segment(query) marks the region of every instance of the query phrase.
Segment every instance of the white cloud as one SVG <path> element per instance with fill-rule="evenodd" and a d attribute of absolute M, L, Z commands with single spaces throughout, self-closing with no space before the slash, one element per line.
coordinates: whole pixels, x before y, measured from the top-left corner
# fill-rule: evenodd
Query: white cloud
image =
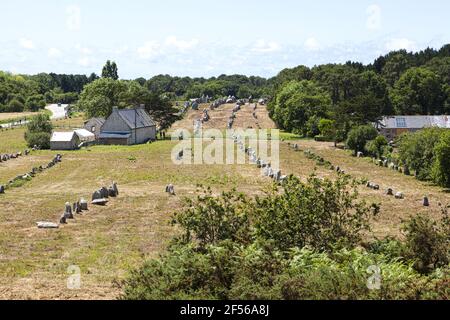
<path fill-rule="evenodd" d="M 83 57 L 78 60 L 78 64 L 83 67 L 87 67 L 91 66 L 92 62 L 91 64 L 91 59 L 88 57 Z"/>
<path fill-rule="evenodd" d="M 260 53 L 264 53 L 273 52 L 277 51 L 281 49 L 281 46 L 276 42 L 271 41 L 267 41 L 263 39 L 261 39 L 257 41 L 252 50 L 252 51 Z"/>
<path fill-rule="evenodd" d="M 368 15 L 366 23 L 366 27 L 370 30 L 377 30 L 381 28 L 381 8 L 378 4 L 373 4 L 368 7 L 366 11 L 367 15 Z"/>
<path fill-rule="evenodd" d="M 71 5 L 66 8 L 66 25 L 69 31 L 76 31 L 80 30 L 81 26 L 81 10 L 79 6 L 75 5 Z"/>
<path fill-rule="evenodd" d="M 48 53 L 48 57 L 53 58 L 58 58 L 62 56 L 62 54 L 61 50 L 60 50 L 56 48 L 49 48 Z"/>
<path fill-rule="evenodd" d="M 80 53 L 84 55 L 88 55 L 92 54 L 92 50 L 86 47 L 81 46 L 80 44 L 76 44 L 75 46 L 75 50 L 76 48 Z"/>
<path fill-rule="evenodd" d="M 309 51 L 315 51 L 319 49 L 320 49 L 320 44 L 316 38 L 312 37 L 311 37 L 307 39 L 304 44 L 305 48 Z"/>
<path fill-rule="evenodd" d="M 149 59 L 153 58 L 157 56 L 161 53 L 161 47 L 159 43 L 155 41 L 148 41 L 142 46 L 137 49 L 137 52 L 140 58 L 145 59 Z"/>
<path fill-rule="evenodd" d="M 19 43 L 21 47 L 26 49 L 30 49 L 30 50 L 35 48 L 33 41 L 29 39 L 23 38 L 22 37 L 19 41 Z"/>
<path fill-rule="evenodd" d="M 192 39 L 187 41 L 185 40 L 179 40 L 174 36 L 169 36 L 165 41 L 165 45 L 169 47 L 174 47 L 180 51 L 184 52 L 185 51 L 192 49 L 198 45 L 200 40 L 196 39 Z"/>
<path fill-rule="evenodd" d="M 416 50 L 416 46 L 415 42 L 405 38 L 400 38 L 396 39 L 392 39 L 386 42 L 385 46 L 387 50 L 392 51 L 396 50 L 405 49 L 409 51 L 413 51 Z"/>

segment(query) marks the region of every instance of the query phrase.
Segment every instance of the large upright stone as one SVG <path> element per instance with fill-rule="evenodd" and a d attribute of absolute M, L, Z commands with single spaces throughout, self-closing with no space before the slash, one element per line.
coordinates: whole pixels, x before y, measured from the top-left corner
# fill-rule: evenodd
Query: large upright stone
<path fill-rule="evenodd" d="M 116 181 L 115 183 L 114 181 L 112 184 L 113 189 L 114 189 L 117 196 L 119 195 L 119 191 L 117 185 Z"/>
<path fill-rule="evenodd" d="M 103 198 L 101 193 L 99 192 L 101 191 L 95 191 L 92 195 L 92 201 L 99 200 L 97 199 L 101 199 Z"/>
<path fill-rule="evenodd" d="M 79 201 L 75 202 L 73 204 L 73 212 L 79 214 L 82 212 L 81 206 Z"/>
<path fill-rule="evenodd" d="M 81 210 L 86 211 L 88 210 L 88 202 L 83 198 L 81 198 L 80 201 L 79 200 Z"/>
<path fill-rule="evenodd" d="M 74 219 L 72 208 L 71 204 L 68 202 L 66 202 L 65 206 L 65 210 L 64 214 L 67 220 L 68 219 Z"/>
<path fill-rule="evenodd" d="M 427 207 L 430 206 L 429 200 L 428 197 L 425 196 L 423 199 L 423 206 Z"/>
<path fill-rule="evenodd" d="M 117 196 L 114 188 L 112 187 L 114 186 L 110 186 L 108 189 L 108 196 L 111 197 L 115 197 Z"/>
<path fill-rule="evenodd" d="M 108 198 L 109 196 L 108 189 L 106 187 L 102 187 L 99 191 L 100 191 L 102 198 Z"/>

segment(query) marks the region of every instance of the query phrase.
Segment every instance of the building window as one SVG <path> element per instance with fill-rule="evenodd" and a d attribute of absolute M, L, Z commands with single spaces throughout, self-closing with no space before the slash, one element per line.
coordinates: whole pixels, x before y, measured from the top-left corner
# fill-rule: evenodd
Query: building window
<path fill-rule="evenodd" d="M 405 128 L 407 127 L 406 120 L 405 118 L 396 118 L 396 123 L 398 128 Z"/>
<path fill-rule="evenodd" d="M 92 126 L 91 131 L 93 134 L 96 130 L 96 127 L 94 126 Z"/>

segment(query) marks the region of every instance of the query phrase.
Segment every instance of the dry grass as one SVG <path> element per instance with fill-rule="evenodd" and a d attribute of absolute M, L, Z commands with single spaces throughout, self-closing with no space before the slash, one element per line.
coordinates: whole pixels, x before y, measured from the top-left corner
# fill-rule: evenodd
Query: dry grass
<path fill-rule="evenodd" d="M 0 298 L 39 299 L 99 299 L 116 298 L 118 290 L 113 284 L 115 280 L 124 278 L 130 268 L 140 265 L 145 259 L 158 256 L 176 231 L 169 223 L 171 214 L 182 207 L 182 197 L 194 197 L 198 191 L 197 184 L 209 185 L 217 192 L 234 187 L 248 194 L 258 194 L 269 183 L 268 179 L 261 177 L 258 169 L 251 165 L 194 165 L 176 166 L 169 158 L 175 142 L 161 141 L 149 145 L 131 146 L 99 146 L 72 152 L 63 152 L 63 162 L 39 175 L 19 188 L 8 189 L 6 194 L 0 196 Z M 332 148 L 331 144 L 300 140 L 301 149 L 309 148 L 358 178 L 364 176 L 380 184 L 383 189 L 390 186 L 405 193 L 406 200 L 395 200 L 378 192 L 361 189 L 362 197 L 382 203 L 382 211 L 379 217 L 372 222 L 376 236 L 398 235 L 400 220 L 421 210 L 435 217 L 438 213 L 437 201 L 450 202 L 450 194 L 384 168 L 376 167 L 367 160 L 353 158 L 344 151 Z M 81 197 L 90 200 L 91 193 L 103 185 L 109 185 L 113 180 L 118 182 L 120 196 L 112 201 L 105 207 L 90 207 L 89 211 L 56 230 L 38 230 L 35 223 L 42 220 L 57 221 L 63 210 L 65 201 L 73 202 Z M 0 164 L 0 184 L 35 167 L 45 163 L 57 152 L 47 151 L 38 151 L 29 156 Z M 283 142 L 280 157 L 283 174 L 294 173 L 306 179 L 317 165 L 301 153 L 292 151 Z M 0 150 L 24 148 L 23 128 L 0 132 Z M 78 265 L 81 269 L 82 290 L 70 290 L 66 289 L 67 269 L 71 265 Z M 223 129 L 233 106 L 228 105 L 211 113 L 212 119 L 208 125 Z M 235 123 L 245 128 L 255 123 L 250 110 L 241 110 Z M 81 118 L 56 121 L 55 125 L 62 129 L 76 127 L 83 123 Z M 263 108 L 258 108 L 262 128 L 273 126 Z M 170 197 L 164 192 L 164 188 L 169 182 L 174 184 L 178 196 Z M 195 115 L 191 110 L 187 118 L 174 125 L 175 129 L 185 127 Z M 420 198 L 427 193 L 431 200 L 431 208 L 421 208 Z M 335 177 L 334 172 L 318 167 L 317 175 Z"/>
<path fill-rule="evenodd" d="M 21 112 L 19 113 L 0 113 L 0 121 L 8 120 L 23 119 L 23 118 L 32 116 L 38 114 L 38 112 Z"/>
<path fill-rule="evenodd" d="M 356 178 L 365 178 L 380 185 L 380 190 L 376 191 L 364 187 L 360 187 L 360 195 L 369 202 L 381 203 L 381 213 L 372 221 L 373 234 L 378 237 L 383 237 L 387 235 L 400 236 L 400 227 L 403 220 L 418 213 L 423 213 L 437 219 L 440 214 L 438 203 L 446 204 L 450 202 L 450 194 L 443 189 L 425 182 L 421 182 L 410 176 L 406 176 L 387 168 L 375 166 L 369 158 L 356 158 L 346 151 L 334 148 L 333 143 L 317 142 L 310 140 L 291 141 L 298 144 L 302 150 L 309 149 L 344 170 Z M 301 152 L 295 152 L 284 143 L 281 147 L 281 166 L 283 171 L 295 174 L 305 178 L 316 169 L 317 175 L 331 178 L 335 177 L 336 173 L 325 168 L 317 165 L 315 161 L 309 159 Z M 388 187 L 393 188 L 395 192 L 399 191 L 404 193 L 405 199 L 398 200 L 384 194 Z M 430 198 L 431 204 L 428 208 L 422 206 L 422 200 L 425 195 Z"/>

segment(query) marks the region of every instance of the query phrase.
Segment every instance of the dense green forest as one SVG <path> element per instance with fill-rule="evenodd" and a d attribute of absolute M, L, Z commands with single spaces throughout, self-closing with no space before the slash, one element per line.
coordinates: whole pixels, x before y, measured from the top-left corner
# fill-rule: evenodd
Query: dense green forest
<path fill-rule="evenodd" d="M 332 135 L 338 140 L 345 139 L 350 129 L 355 126 L 377 121 L 381 116 L 395 114 L 410 115 L 419 114 L 450 114 L 450 45 L 446 45 L 439 50 L 429 49 L 414 53 L 403 50 L 392 52 L 375 60 L 373 64 L 367 65 L 351 62 L 344 64 L 331 64 L 316 66 L 312 68 L 301 66 L 281 71 L 278 76 L 270 80 L 272 97 L 269 107 L 271 115 L 281 129 L 300 133 L 306 136 L 315 136 L 324 133 L 319 130 L 321 119 L 330 119 L 335 131 Z"/>
<path fill-rule="evenodd" d="M 322 119 L 329 119 L 336 130 L 334 135 L 343 139 L 352 126 L 375 121 L 383 115 L 396 114 L 450 114 L 450 45 L 446 45 L 438 50 L 428 48 L 419 52 L 394 51 L 378 58 L 371 64 L 367 65 L 350 61 L 344 64 L 328 64 L 311 67 L 301 66 L 283 70 L 275 77 L 267 79 L 261 77 L 238 75 L 222 75 L 218 77 L 206 78 L 175 77 L 167 75 L 158 75 L 149 79 L 119 80 L 118 66 L 113 62 L 108 61 L 102 71 L 102 78 L 111 80 L 107 86 L 105 81 L 95 86 L 98 90 L 108 91 L 107 95 L 96 96 L 99 107 L 92 106 L 94 102 L 92 95 L 93 87 L 84 90 L 87 85 L 100 80 L 94 72 L 90 76 L 82 75 L 61 75 L 43 73 L 31 76 L 0 73 L 0 112 L 34 111 L 42 108 L 47 103 L 74 103 L 80 99 L 80 105 L 87 110 L 90 115 L 101 115 L 108 112 L 112 104 L 148 103 L 159 104 L 158 112 L 162 112 L 170 105 L 164 100 L 175 101 L 207 96 L 214 98 L 233 95 L 239 98 L 258 97 L 270 98 L 269 109 L 271 115 L 280 128 L 310 136 L 320 135 L 319 124 Z M 158 100 L 156 96 L 165 98 Z"/>
<path fill-rule="evenodd" d="M 88 77 L 85 75 L 63 75 L 51 73 L 42 73 L 30 76 L 26 75 L 15 75 L 0 71 L 0 112 L 11 112 L 34 111 L 44 108 L 46 104 L 53 103 L 73 103 L 78 100 L 78 96 L 86 84 L 87 84 L 99 78 L 93 73 Z"/>

